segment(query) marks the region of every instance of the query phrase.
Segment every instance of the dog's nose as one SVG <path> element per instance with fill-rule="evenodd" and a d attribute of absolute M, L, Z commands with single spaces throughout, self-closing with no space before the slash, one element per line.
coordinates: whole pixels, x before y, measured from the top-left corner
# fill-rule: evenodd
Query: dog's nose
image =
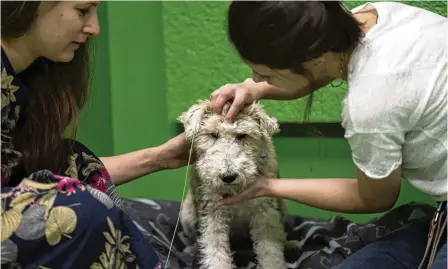
<path fill-rule="evenodd" d="M 233 174 L 225 174 L 221 177 L 223 182 L 227 183 L 228 184 L 229 184 L 235 181 L 237 177 L 237 174 L 231 173 Z"/>

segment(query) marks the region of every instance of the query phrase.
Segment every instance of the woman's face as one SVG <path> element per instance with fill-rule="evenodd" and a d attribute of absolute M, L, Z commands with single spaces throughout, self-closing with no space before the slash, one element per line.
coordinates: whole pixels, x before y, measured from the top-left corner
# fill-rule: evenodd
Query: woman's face
<path fill-rule="evenodd" d="M 272 69 L 264 65 L 248 63 L 252 70 L 252 79 L 256 82 L 266 82 L 274 86 L 287 90 L 295 91 L 309 87 L 309 82 L 307 78 L 303 75 L 297 74 L 288 69 L 281 69 L 283 70 L 276 69 Z"/>
<path fill-rule="evenodd" d="M 97 6 L 102 2 L 98 1 L 84 1 L 66 2 L 68 1 L 52 2 L 42 1 L 38 11 L 38 15 L 34 24 L 28 34 L 33 42 L 30 49 L 35 51 L 38 57 L 44 57 L 56 62 L 68 62 L 73 59 L 75 51 L 79 48 L 81 44 L 86 42 L 88 38 L 93 37 L 99 34 L 100 30 L 97 13 Z"/>
<path fill-rule="evenodd" d="M 332 80 L 326 64 L 329 63 L 323 58 L 319 58 L 319 59 L 303 63 L 302 65 L 306 72 L 306 76 L 302 74 L 298 74 L 289 69 L 272 69 L 265 65 L 255 64 L 245 61 L 245 62 L 252 70 L 252 79 L 256 82 L 262 82 L 264 81 L 271 85 L 293 92 L 299 95 L 307 93 L 311 90 L 315 91 L 329 84 Z"/>

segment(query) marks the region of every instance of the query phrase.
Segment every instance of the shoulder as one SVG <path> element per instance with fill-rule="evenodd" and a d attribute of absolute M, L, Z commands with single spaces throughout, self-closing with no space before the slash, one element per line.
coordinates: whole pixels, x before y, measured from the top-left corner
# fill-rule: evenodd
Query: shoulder
<path fill-rule="evenodd" d="M 370 30 L 362 40 L 355 53 L 358 55 L 357 59 L 364 65 L 368 65 L 364 68 L 358 66 L 357 69 L 377 69 L 383 72 L 387 70 L 392 71 L 403 69 L 412 66 L 422 66 L 434 64 L 446 58 L 447 47 L 445 33 L 448 29 L 448 22 L 447 18 L 433 12 L 417 7 L 403 3 L 385 2 L 378 3 L 369 3 L 369 5 L 374 7 L 378 13 L 377 23 Z M 355 10 L 365 7 L 361 6 Z"/>
<path fill-rule="evenodd" d="M 2 118 L 2 132 L 10 132 L 13 130 L 21 112 L 21 109 L 24 105 L 28 97 L 28 91 L 22 83 L 12 67 L 7 56 L 5 52 L 2 47 L 1 52 L 1 110 L 3 115 Z"/>
<path fill-rule="evenodd" d="M 2 110 L 7 107 L 16 102 L 16 96 L 17 92 L 20 88 L 20 84 L 13 69 L 12 68 L 7 57 L 5 53 L 2 48 L 1 53 L 1 83 L 2 101 L 1 99 L 2 105 Z"/>
<path fill-rule="evenodd" d="M 435 98 L 434 93 L 439 92 L 446 87 L 447 50 L 446 41 L 442 44 L 441 40 L 431 39 L 419 42 L 417 37 L 408 37 L 406 41 L 392 40 L 377 34 L 362 41 L 351 56 L 348 69 L 348 91 L 343 103 L 343 118 L 352 120 L 361 130 L 364 122 L 366 127 L 380 128 L 384 131 L 392 126 L 401 126 L 406 129 L 414 125 L 420 118 L 427 106 L 428 102 Z M 426 43 L 432 43 L 426 47 Z"/>
<path fill-rule="evenodd" d="M 429 4 L 424 6 L 425 8 L 420 7 L 420 4 L 416 5 L 411 2 L 407 3 L 397 2 L 386 2 L 380 2 L 368 3 L 367 5 L 374 7 L 378 12 L 379 16 L 380 14 L 379 20 L 392 24 L 399 24 L 403 22 L 408 22 L 400 26 L 405 27 L 412 27 L 418 25 L 423 26 L 434 25 L 438 23 L 443 23 L 447 21 L 447 18 L 444 16 L 433 11 L 439 11 L 439 13 L 444 13 L 440 9 L 434 8 L 439 4 Z M 362 6 L 360 7 L 354 9 L 359 10 Z M 446 8 L 444 4 L 442 8 Z"/>
<path fill-rule="evenodd" d="M 23 153 L 16 151 L 12 142 L 12 134 L 19 119 L 21 111 L 21 104 L 23 104 L 24 97 L 20 93 L 21 86 L 2 48 L 1 51 L 1 115 L 2 113 L 1 122 L 1 148 L 2 159 L 2 186 L 6 185 L 9 181 L 14 173 L 18 168 Z"/>

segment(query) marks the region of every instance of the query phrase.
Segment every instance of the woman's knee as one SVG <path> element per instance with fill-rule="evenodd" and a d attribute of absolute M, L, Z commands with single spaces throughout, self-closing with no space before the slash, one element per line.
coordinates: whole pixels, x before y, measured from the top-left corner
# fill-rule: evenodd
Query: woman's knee
<path fill-rule="evenodd" d="M 366 269 L 389 268 L 391 269 L 398 268 L 403 268 L 402 264 L 392 257 L 378 248 L 374 248 L 367 246 L 354 253 L 345 260 L 338 265 L 331 269 L 357 269 L 361 268 Z"/>
<path fill-rule="evenodd" d="M 401 229 L 387 235 L 365 246 L 350 256 L 335 268 L 333 269 L 350 269 L 361 268 L 365 269 L 384 268 L 417 268 L 421 261 L 422 260 L 427 238 L 425 227 L 419 221 L 406 226 Z"/>

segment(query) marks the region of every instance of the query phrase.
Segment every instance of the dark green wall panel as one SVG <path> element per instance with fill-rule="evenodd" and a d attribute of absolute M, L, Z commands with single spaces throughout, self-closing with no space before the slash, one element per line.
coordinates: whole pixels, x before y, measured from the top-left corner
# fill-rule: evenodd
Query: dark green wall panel
<path fill-rule="evenodd" d="M 94 40 L 92 66 L 94 72 L 92 72 L 92 85 L 90 97 L 86 106 L 82 113 L 79 128 L 78 139 L 94 151 L 97 155 L 110 155 L 114 154 L 112 124 L 112 118 L 110 74 L 109 69 L 110 64 L 109 57 L 109 50 L 107 4 L 106 2 L 99 6 L 99 17 L 101 25 L 101 34 Z"/>

